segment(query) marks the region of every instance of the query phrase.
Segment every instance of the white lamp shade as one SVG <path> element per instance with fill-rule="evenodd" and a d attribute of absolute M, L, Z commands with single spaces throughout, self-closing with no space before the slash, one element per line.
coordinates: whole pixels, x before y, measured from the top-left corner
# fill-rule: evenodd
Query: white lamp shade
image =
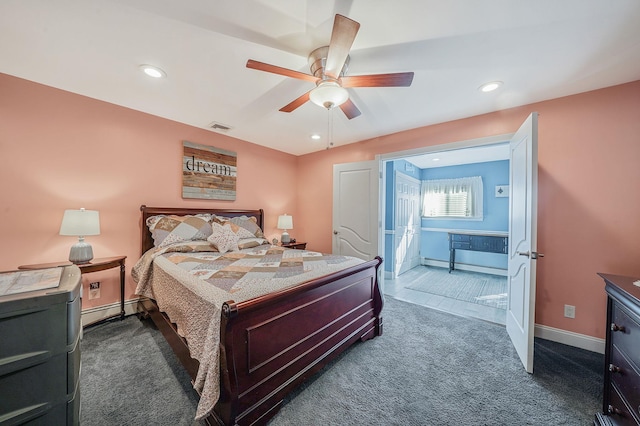
<path fill-rule="evenodd" d="M 79 210 L 65 210 L 59 233 L 60 235 L 69 236 L 80 236 L 99 235 L 100 233 L 99 211 L 81 209 Z"/>
<path fill-rule="evenodd" d="M 277 229 L 289 230 L 293 228 L 293 225 L 292 216 L 288 215 L 284 214 L 286 215 L 280 215 L 278 219 Z"/>
<path fill-rule="evenodd" d="M 328 109 L 339 106 L 349 99 L 349 95 L 348 91 L 335 82 L 331 81 L 326 81 L 321 83 L 309 93 L 310 100 L 315 104 Z"/>
<path fill-rule="evenodd" d="M 278 229 L 284 230 L 281 237 L 281 242 L 285 244 L 290 242 L 290 237 L 287 231 L 288 230 L 293 228 L 293 223 L 292 216 L 286 214 L 278 216 L 278 223 L 277 225 Z"/>

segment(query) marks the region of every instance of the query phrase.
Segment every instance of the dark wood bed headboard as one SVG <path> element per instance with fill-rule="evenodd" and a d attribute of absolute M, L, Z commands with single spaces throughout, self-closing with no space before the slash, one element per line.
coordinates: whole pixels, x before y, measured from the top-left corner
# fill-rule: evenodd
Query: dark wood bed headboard
<path fill-rule="evenodd" d="M 184 208 L 147 207 L 145 204 L 140 207 L 142 215 L 141 230 L 141 254 L 143 254 L 148 250 L 154 246 L 153 238 L 146 224 L 147 218 L 156 215 L 177 215 L 181 216 L 186 215 L 204 213 L 209 213 L 227 217 L 236 217 L 241 216 L 256 217 L 258 226 L 264 230 L 264 213 L 263 209 L 251 210 L 229 209 Z"/>

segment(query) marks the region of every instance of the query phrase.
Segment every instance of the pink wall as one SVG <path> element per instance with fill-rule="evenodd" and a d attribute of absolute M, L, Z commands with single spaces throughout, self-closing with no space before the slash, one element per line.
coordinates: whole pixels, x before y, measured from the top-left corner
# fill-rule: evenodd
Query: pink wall
<path fill-rule="evenodd" d="M 332 164 L 374 159 L 375 155 L 514 132 L 531 111 L 539 111 L 539 216 L 538 249 L 547 256 L 538 263 L 536 323 L 597 337 L 604 337 L 605 299 L 602 282 L 596 271 L 640 276 L 640 189 L 640 139 L 640 81 L 624 85 L 390 135 L 300 157 L 296 157 L 222 135 L 0 74 L 0 178 L 3 202 L 0 208 L 0 234 L 4 247 L 0 261 L 0 270 L 16 269 L 17 265 L 65 260 L 74 238 L 57 235 L 64 209 L 81 207 L 100 210 L 102 235 L 86 238 L 93 245 L 95 257 L 127 255 L 127 298 L 133 297 L 134 284 L 128 272 L 139 256 L 139 205 L 204 207 L 265 208 L 266 217 L 265 231 L 270 238 L 281 234 L 275 227 L 278 213 L 288 212 L 296 217 L 292 236 L 308 242 L 309 249 L 331 252 Z M 185 200 L 181 199 L 181 140 L 187 140 L 237 152 L 239 172 L 236 202 Z M 118 300 L 117 270 L 88 275 L 84 281 L 103 281 L 102 298 L 84 302 L 85 308 Z M 576 305 L 576 319 L 563 319 L 563 304 Z"/>
<path fill-rule="evenodd" d="M 603 272 L 640 277 L 640 81 L 632 83 L 460 120 L 420 128 L 300 157 L 298 168 L 299 191 L 297 224 L 305 231 L 302 236 L 314 250 L 330 251 L 332 242 L 332 164 L 375 159 L 375 155 L 515 132 L 531 111 L 539 111 L 539 184 L 538 249 L 546 255 L 537 265 L 538 278 L 537 283 L 536 323 L 600 338 L 604 337 L 606 302 L 603 282 L 595 273 Z M 564 304 L 576 305 L 576 319 L 568 319 L 563 316 Z"/>
<path fill-rule="evenodd" d="M 132 298 L 135 287 L 129 271 L 140 256 L 140 205 L 233 208 L 265 208 L 265 234 L 270 237 L 281 235 L 276 228 L 277 215 L 286 212 L 297 217 L 296 183 L 297 157 L 229 137 L 5 75 L 0 73 L 0 181 L 2 185 L 2 204 L 0 208 L 0 234 L 3 248 L 0 260 L 0 270 L 12 270 L 23 264 L 67 260 L 69 249 L 76 239 L 57 235 L 64 209 L 83 207 L 100 211 L 101 235 L 86 238 L 93 245 L 94 257 L 127 255 L 126 298 Z M 181 173 L 182 139 L 237 152 L 239 169 L 236 202 L 181 199 Z M 114 302 L 119 299 L 118 273 L 116 269 L 84 276 L 83 282 L 102 280 L 101 298 L 90 301 L 85 297 L 83 308 Z"/>

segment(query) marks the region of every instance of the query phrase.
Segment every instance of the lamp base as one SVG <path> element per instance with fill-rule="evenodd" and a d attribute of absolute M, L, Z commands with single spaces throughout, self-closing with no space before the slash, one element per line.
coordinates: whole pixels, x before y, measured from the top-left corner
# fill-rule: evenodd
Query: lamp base
<path fill-rule="evenodd" d="M 83 241 L 80 241 L 71 247 L 69 255 L 69 261 L 75 264 L 82 264 L 87 263 L 93 259 L 93 254 L 92 247 L 90 244 Z"/>
<path fill-rule="evenodd" d="M 290 242 L 290 238 L 289 234 L 285 231 L 284 231 L 281 236 L 281 243 L 286 244 Z"/>

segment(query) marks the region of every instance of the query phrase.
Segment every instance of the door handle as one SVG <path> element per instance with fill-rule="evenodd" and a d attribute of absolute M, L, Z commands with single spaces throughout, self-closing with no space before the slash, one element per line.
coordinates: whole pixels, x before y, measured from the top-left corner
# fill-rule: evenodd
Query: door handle
<path fill-rule="evenodd" d="M 338 231 L 334 230 L 333 233 L 334 235 L 338 235 L 340 233 Z"/>
<path fill-rule="evenodd" d="M 516 252 L 516 254 L 524 256 L 529 257 L 532 259 L 536 259 L 544 257 L 544 255 L 543 253 L 533 252 L 525 251 L 527 252 Z"/>

